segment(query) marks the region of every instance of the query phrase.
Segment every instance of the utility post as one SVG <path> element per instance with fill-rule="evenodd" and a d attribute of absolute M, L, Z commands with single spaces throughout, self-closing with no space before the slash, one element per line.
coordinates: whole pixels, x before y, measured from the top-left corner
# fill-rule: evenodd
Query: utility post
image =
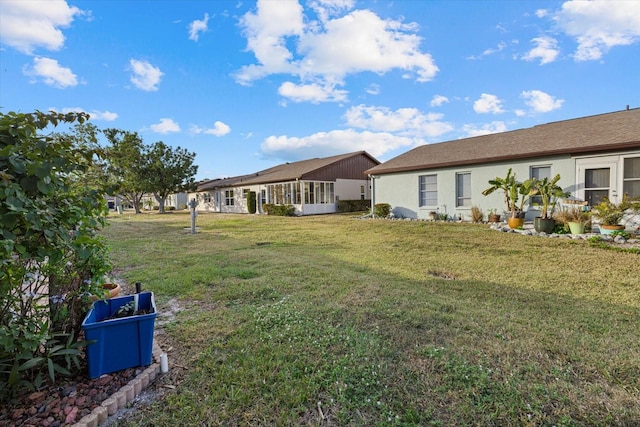
<path fill-rule="evenodd" d="M 195 198 L 191 198 L 193 199 L 189 202 L 189 206 L 191 209 L 191 234 L 195 234 L 195 227 L 197 212 L 196 214 L 196 209 L 197 203 Z"/>

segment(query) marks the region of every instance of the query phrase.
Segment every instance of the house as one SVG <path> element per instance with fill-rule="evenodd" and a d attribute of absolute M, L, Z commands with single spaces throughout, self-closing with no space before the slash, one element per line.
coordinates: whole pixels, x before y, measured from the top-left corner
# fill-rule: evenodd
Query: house
<path fill-rule="evenodd" d="M 371 198 L 370 180 L 364 171 L 381 163 L 364 151 L 359 151 L 330 157 L 309 159 L 301 161 L 281 164 L 265 170 L 251 174 L 221 179 L 210 180 L 200 183 L 195 193 L 189 194 L 189 200 L 196 199 L 198 211 L 234 213 L 248 213 L 247 197 L 250 192 L 255 192 L 257 199 L 257 213 L 264 213 L 263 204 L 294 205 L 296 215 L 307 215 L 331 213 L 337 212 L 337 204 L 339 200 L 367 200 Z"/>
<path fill-rule="evenodd" d="M 177 193 L 172 193 L 168 195 L 165 201 L 165 210 L 179 210 L 186 209 L 188 201 L 188 194 L 184 192 L 179 192 Z M 159 205 L 159 204 L 156 198 L 153 194 L 147 193 L 142 196 L 141 201 L 141 207 L 149 210 L 153 209 L 157 210 Z"/>
<path fill-rule="evenodd" d="M 592 206 L 605 196 L 616 202 L 626 193 L 633 197 L 640 196 L 640 109 L 628 109 L 621 111 L 539 125 L 529 128 L 420 146 L 366 171 L 372 177 L 373 203 L 387 203 L 391 205 L 393 214 L 400 217 L 426 219 L 432 211 L 468 220 L 472 206 L 479 206 L 485 213 L 496 208 L 500 214 L 505 208 L 503 196 L 499 191 L 485 197 L 481 193 L 489 186 L 488 181 L 498 176 L 503 178 L 511 167 L 518 180 L 549 177 L 560 174 L 561 178 L 558 184 L 571 193 L 572 198 L 586 201 Z M 530 220 L 539 214 L 538 207 L 529 206 L 526 218 Z"/>

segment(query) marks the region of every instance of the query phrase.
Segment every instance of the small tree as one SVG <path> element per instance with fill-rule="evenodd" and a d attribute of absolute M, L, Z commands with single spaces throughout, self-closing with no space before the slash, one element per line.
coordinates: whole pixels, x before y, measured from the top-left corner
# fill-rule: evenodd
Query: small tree
<path fill-rule="evenodd" d="M 248 194 L 247 205 L 249 214 L 255 214 L 257 209 L 256 192 L 251 190 Z"/>
<path fill-rule="evenodd" d="M 105 129 L 103 133 L 111 145 L 106 150 L 108 164 L 106 169 L 114 192 L 125 198 L 134 208 L 136 214 L 140 213 L 141 200 L 145 193 L 146 189 L 145 185 L 148 174 L 144 167 L 145 165 L 146 149 L 142 140 L 136 132 L 130 132 L 111 128 L 113 129 Z"/>
<path fill-rule="evenodd" d="M 195 190 L 195 177 L 198 167 L 193 164 L 196 154 L 180 147 L 173 148 L 160 141 L 154 144 L 147 152 L 144 166 L 145 172 L 145 180 L 143 188 L 148 192 L 153 193 L 159 205 L 159 213 L 164 213 L 166 200 L 169 195 L 176 192 Z"/>

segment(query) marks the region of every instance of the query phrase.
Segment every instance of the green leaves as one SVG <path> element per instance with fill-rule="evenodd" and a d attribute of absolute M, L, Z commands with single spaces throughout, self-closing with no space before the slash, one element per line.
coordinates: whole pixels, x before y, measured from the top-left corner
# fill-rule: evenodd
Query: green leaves
<path fill-rule="evenodd" d="M 45 371 L 53 382 L 56 374 L 69 375 L 73 360 L 79 355 L 79 347 L 75 347 L 76 338 L 58 343 L 53 332 L 64 332 L 76 337 L 86 308 L 77 297 L 90 288 L 83 282 L 93 279 L 99 280 L 110 269 L 104 242 L 96 237 L 96 232 L 103 225 L 106 208 L 101 187 L 84 180 L 84 173 L 100 161 L 100 151 L 92 146 L 91 127 L 76 135 L 54 134 L 40 134 L 43 129 L 61 124 L 83 123 L 88 116 L 84 113 L 44 113 L 36 111 L 30 114 L 0 113 L 0 233 L 1 238 L 0 249 L 0 400 L 4 400 L 19 387 L 38 387 Z M 49 296 L 57 298 L 56 304 L 49 304 Z"/>

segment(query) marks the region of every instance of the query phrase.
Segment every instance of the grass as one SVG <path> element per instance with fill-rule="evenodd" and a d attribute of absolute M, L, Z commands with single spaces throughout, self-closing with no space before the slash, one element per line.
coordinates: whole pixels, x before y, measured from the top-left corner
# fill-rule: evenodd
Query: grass
<path fill-rule="evenodd" d="M 640 417 L 640 259 L 637 253 L 613 251 L 581 241 L 542 238 L 495 232 L 482 225 L 356 219 L 351 214 L 294 218 L 241 215 L 201 214 L 198 218 L 199 233 L 190 235 L 188 215 L 176 213 L 164 215 L 114 216 L 105 232 L 117 272 L 130 283 L 141 281 L 145 289 L 154 291 L 160 307 L 174 297 L 185 309 L 166 329 L 174 350 L 170 356 L 188 368 L 177 389 L 128 421 L 134 425 L 435 425 L 529 425 L 533 426 L 636 425 Z"/>

